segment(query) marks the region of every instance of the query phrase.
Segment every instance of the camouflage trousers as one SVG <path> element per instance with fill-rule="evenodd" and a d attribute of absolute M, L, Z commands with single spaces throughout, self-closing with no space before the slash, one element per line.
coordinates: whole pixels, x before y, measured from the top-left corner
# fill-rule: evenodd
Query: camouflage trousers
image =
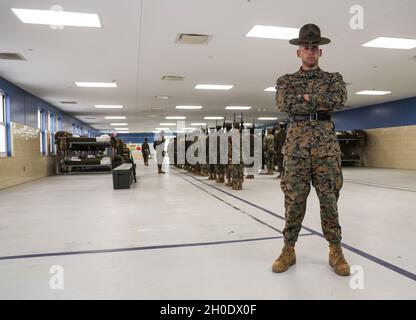
<path fill-rule="evenodd" d="M 221 164 L 215 164 L 215 171 L 218 176 L 224 176 L 225 169 L 225 165 Z"/>
<path fill-rule="evenodd" d="M 234 182 L 243 182 L 244 178 L 244 165 L 242 164 L 230 164 L 229 166 L 231 173 L 233 183 Z"/>
<path fill-rule="evenodd" d="M 208 175 L 209 173 L 209 165 L 207 164 L 201 164 L 201 171 L 202 175 Z"/>
<path fill-rule="evenodd" d="M 272 152 L 266 151 L 265 156 L 265 163 L 268 170 L 269 171 L 274 171 L 275 164 L 274 159 L 275 161 L 275 157 L 274 152 Z"/>
<path fill-rule="evenodd" d="M 340 191 L 342 187 L 343 181 L 340 156 L 334 156 L 320 157 L 312 156 L 308 158 L 303 158 L 293 157 L 285 155 L 283 161 L 283 171 L 281 183 L 281 187 L 285 196 L 285 216 L 286 224 L 283 232 L 285 244 L 294 245 L 297 240 L 305 214 L 307 198 L 309 194 L 311 183 L 315 188 L 320 204 L 321 226 L 326 240 L 337 245 L 341 242 L 341 228 L 338 217 L 337 203 Z"/>
<path fill-rule="evenodd" d="M 275 161 L 278 168 L 278 172 L 281 173 L 283 172 L 283 155 L 280 153 L 275 156 Z"/>
<path fill-rule="evenodd" d="M 227 179 L 231 179 L 232 177 L 231 164 L 227 164 L 229 165 L 225 165 L 225 175 Z"/>

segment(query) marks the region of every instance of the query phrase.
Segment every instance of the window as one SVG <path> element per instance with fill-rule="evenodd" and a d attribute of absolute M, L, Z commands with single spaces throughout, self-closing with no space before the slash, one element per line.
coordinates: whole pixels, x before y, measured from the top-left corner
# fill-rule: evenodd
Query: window
<path fill-rule="evenodd" d="M 6 157 L 8 149 L 7 148 L 7 133 L 6 114 L 6 110 L 5 95 L 1 93 L 0 94 L 0 157 Z"/>
<path fill-rule="evenodd" d="M 47 155 L 48 149 L 46 145 L 46 129 L 45 131 L 46 124 L 46 120 L 45 111 L 41 109 L 38 109 L 38 128 L 40 131 L 40 149 L 41 155 Z"/>
<path fill-rule="evenodd" d="M 55 131 L 56 133 L 55 124 L 55 115 L 52 113 L 48 113 L 48 124 L 49 138 L 50 136 L 49 143 L 49 150 L 51 154 L 55 154 L 56 149 L 55 142 Z"/>
<path fill-rule="evenodd" d="M 56 131 L 62 131 L 62 116 L 61 118 L 60 116 L 56 118 L 56 125 L 55 127 Z"/>

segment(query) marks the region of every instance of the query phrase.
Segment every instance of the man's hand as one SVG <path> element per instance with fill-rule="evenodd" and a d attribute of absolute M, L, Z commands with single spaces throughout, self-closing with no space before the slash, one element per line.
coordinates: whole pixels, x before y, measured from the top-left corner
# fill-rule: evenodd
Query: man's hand
<path fill-rule="evenodd" d="M 309 94 L 304 94 L 303 96 L 305 101 L 306 100 L 308 103 L 310 101 Z"/>

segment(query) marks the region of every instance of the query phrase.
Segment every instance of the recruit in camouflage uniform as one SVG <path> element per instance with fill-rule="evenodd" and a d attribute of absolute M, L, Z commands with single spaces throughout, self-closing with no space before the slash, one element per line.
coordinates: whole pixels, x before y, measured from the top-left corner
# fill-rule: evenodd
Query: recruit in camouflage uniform
<path fill-rule="evenodd" d="M 251 128 L 250 129 L 250 157 L 254 157 L 255 156 L 254 143 L 254 133 L 255 127 L 254 122 L 253 120 L 253 124 Z M 254 160 L 251 164 L 247 164 L 245 167 L 247 168 L 247 172 L 246 179 L 254 179 L 254 174 L 258 168 L 255 168 L 254 165 Z"/>
<path fill-rule="evenodd" d="M 274 141 L 274 136 L 271 128 L 267 128 L 267 134 L 264 139 L 263 142 L 263 147 L 265 156 L 265 160 L 267 169 L 267 173 L 268 175 L 272 175 L 274 171 L 275 164 L 274 163 L 275 158 Z"/>
<path fill-rule="evenodd" d="M 283 175 L 281 182 L 281 187 L 285 196 L 285 214 L 286 224 L 283 232 L 285 245 L 280 256 L 273 265 L 273 272 L 283 272 L 296 262 L 294 249 L 306 210 L 306 203 L 311 183 L 315 187 L 320 204 L 322 230 L 325 238 L 329 243 L 329 263 L 337 274 L 345 276 L 349 275 L 349 267 L 343 255 L 341 248 L 341 229 L 338 218 L 337 203 L 343 180 L 341 169 L 340 149 L 336 136 L 334 124 L 331 120 L 330 114 L 335 110 L 343 107 L 347 98 L 347 91 L 342 76 L 338 73 L 325 72 L 318 67 L 318 61 L 321 54 L 319 45 L 330 43 L 329 39 L 321 38 L 319 29 L 316 25 L 308 24 L 300 30 L 299 39 L 294 39 L 289 42 L 299 46 L 298 57 L 302 58 L 303 65 L 295 74 L 288 74 L 278 78 L 276 86 L 276 100 L 278 111 L 288 113 L 291 120 L 285 144 L 282 151 L 284 156 Z"/>
<path fill-rule="evenodd" d="M 283 125 L 279 125 L 278 129 L 276 130 L 274 135 L 275 159 L 278 169 L 279 175 L 276 177 L 280 179 L 283 171 L 283 160 L 282 149 L 286 138 L 286 134 Z"/>
<path fill-rule="evenodd" d="M 225 185 L 228 186 L 232 187 L 233 186 L 232 181 L 232 174 L 230 165 L 230 161 L 229 160 L 227 165 L 226 163 L 224 166 L 226 180 L 227 180 Z M 232 123 L 230 122 L 226 122 L 225 126 L 226 132 L 222 134 L 224 134 L 224 135 L 231 132 L 232 127 Z M 230 149 L 232 145 L 231 135 L 228 138 L 228 153 L 232 152 Z"/>
<path fill-rule="evenodd" d="M 144 165 L 147 166 L 148 166 L 148 160 L 150 153 L 150 148 L 148 143 L 148 139 L 146 137 L 145 140 L 141 147 L 142 157 L 143 155 Z"/>
<path fill-rule="evenodd" d="M 210 139 L 216 139 L 216 137 L 215 136 L 211 137 L 213 132 L 215 128 L 211 128 L 211 132 L 208 135 L 206 142 L 206 158 L 208 169 L 209 176 L 208 180 L 215 180 L 217 179 L 216 175 L 216 171 L 214 161 L 214 155 L 215 154 L 211 154 L 211 151 L 214 153 L 214 150 L 211 150 L 210 149 Z"/>
<path fill-rule="evenodd" d="M 221 152 L 220 148 L 221 142 L 221 135 L 223 134 L 222 129 L 224 129 L 225 125 L 225 124 L 222 126 L 216 126 L 217 132 L 218 135 L 216 136 L 217 142 L 217 161 L 215 165 L 215 169 L 217 178 L 216 182 L 219 183 L 223 183 L 225 182 L 224 177 L 225 169 L 225 165 L 220 163 L 220 156 Z"/>
<path fill-rule="evenodd" d="M 232 190 L 242 190 L 242 184 L 244 180 L 244 167 L 242 159 L 242 136 L 239 131 L 239 127 L 240 127 L 238 122 L 234 122 L 234 130 L 229 138 L 228 145 L 228 149 L 229 169 L 231 173 L 232 181 Z M 240 152 L 239 159 L 237 159 L 238 163 L 233 163 L 232 154 L 233 153 L 232 142 L 233 137 L 239 140 L 239 145 Z"/>

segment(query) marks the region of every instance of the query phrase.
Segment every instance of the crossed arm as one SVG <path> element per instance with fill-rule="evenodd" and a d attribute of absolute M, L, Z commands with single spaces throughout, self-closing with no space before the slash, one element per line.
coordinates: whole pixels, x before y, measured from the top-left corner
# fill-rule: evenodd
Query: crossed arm
<path fill-rule="evenodd" d="M 347 98 L 347 91 L 342 76 L 338 73 L 334 73 L 332 76 L 331 82 L 327 91 L 318 93 L 304 93 L 300 94 L 295 92 L 293 88 L 289 83 L 287 77 L 282 77 L 277 80 L 276 89 L 276 104 L 279 111 L 294 114 L 305 114 L 319 112 L 332 112 L 343 107 Z"/>

